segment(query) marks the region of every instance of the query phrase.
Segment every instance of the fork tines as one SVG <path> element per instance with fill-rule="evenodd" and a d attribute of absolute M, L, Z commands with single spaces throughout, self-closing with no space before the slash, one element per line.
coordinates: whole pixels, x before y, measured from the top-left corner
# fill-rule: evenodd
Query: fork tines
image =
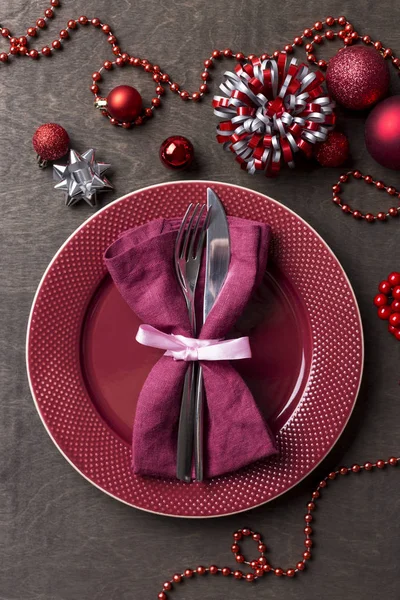
<path fill-rule="evenodd" d="M 176 245 L 177 251 L 177 258 L 187 260 L 191 257 L 195 258 L 196 256 L 203 248 L 204 238 L 208 224 L 208 213 L 206 205 L 197 203 L 194 206 L 191 202 L 187 209 L 177 235 Z M 201 224 L 203 218 L 203 223 Z"/>

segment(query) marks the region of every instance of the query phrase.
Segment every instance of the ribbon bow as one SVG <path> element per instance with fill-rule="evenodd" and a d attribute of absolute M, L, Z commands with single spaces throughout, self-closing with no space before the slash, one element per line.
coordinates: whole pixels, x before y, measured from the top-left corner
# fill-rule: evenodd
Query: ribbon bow
<path fill-rule="evenodd" d="M 193 361 L 203 360 L 207 361 L 234 360 L 247 358 L 251 358 L 252 355 L 248 336 L 230 340 L 202 340 L 181 335 L 168 334 L 164 333 L 149 325 L 141 325 L 138 330 L 136 340 L 143 345 L 166 350 L 165 356 L 172 356 L 174 360 Z"/>

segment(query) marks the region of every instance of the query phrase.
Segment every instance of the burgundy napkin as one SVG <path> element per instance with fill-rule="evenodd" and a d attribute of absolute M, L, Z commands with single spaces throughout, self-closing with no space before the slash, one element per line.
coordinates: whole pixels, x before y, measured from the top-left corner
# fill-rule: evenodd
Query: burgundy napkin
<path fill-rule="evenodd" d="M 184 297 L 176 278 L 173 260 L 175 239 L 181 219 L 164 220 L 160 219 L 126 232 L 108 248 L 105 254 L 105 262 L 117 288 L 127 303 L 145 324 L 151 325 L 164 332 L 192 336 Z M 229 361 L 202 361 L 206 397 L 205 434 L 205 476 L 209 478 L 233 471 L 259 459 L 276 453 L 275 442 L 247 386 Z M 188 363 L 163 356 L 152 369 L 141 391 L 138 401 L 133 430 L 133 469 L 135 473 L 146 475 L 176 477 L 177 434 L 183 384 Z M 228 217 L 231 245 L 231 259 L 229 272 L 223 287 L 199 335 L 203 339 L 221 339 L 227 335 L 244 309 L 265 273 L 270 232 L 270 226 L 237 218 Z M 204 286 L 204 266 L 196 292 L 200 311 Z"/>

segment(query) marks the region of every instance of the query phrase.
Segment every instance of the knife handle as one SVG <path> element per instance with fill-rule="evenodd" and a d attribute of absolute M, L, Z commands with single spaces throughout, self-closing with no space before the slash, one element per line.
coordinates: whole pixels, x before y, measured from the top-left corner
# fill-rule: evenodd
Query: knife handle
<path fill-rule="evenodd" d="M 195 409 L 194 424 L 194 450 L 195 472 L 195 479 L 198 481 L 203 481 L 204 475 L 203 469 L 204 459 L 203 461 L 204 453 L 204 390 L 202 368 L 199 363 L 198 367 L 196 387 Z"/>
<path fill-rule="evenodd" d="M 192 471 L 193 443 L 194 418 L 195 404 L 195 371 L 193 362 L 189 362 L 184 381 L 178 431 L 177 446 L 177 478 L 190 484 Z"/>

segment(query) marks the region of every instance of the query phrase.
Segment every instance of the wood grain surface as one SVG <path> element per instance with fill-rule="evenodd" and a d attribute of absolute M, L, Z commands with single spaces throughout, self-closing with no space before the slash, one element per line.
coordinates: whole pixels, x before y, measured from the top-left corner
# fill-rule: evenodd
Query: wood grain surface
<path fill-rule="evenodd" d="M 303 552 L 303 510 L 312 486 L 333 466 L 400 454 L 399 344 L 387 334 L 385 325 L 377 320 L 372 302 L 377 283 L 391 271 L 400 268 L 399 221 L 369 226 L 345 216 L 331 202 L 331 187 L 341 170 L 317 168 L 313 165 L 282 173 L 276 180 L 247 176 L 215 141 L 215 121 L 209 99 L 199 105 L 185 104 L 170 94 L 151 123 L 130 132 L 112 127 L 92 107 L 90 74 L 112 55 L 104 35 L 93 28 L 78 30 L 55 57 L 35 62 L 22 58 L 0 66 L 0 249 L 0 600 L 155 600 L 162 582 L 174 572 L 198 564 L 233 565 L 229 549 L 233 529 L 248 525 L 264 533 L 272 562 L 288 568 Z M 43 272 L 59 246 L 93 211 L 85 204 L 67 210 L 61 194 L 54 191 L 51 170 L 39 171 L 30 142 L 36 127 L 48 121 L 58 122 L 67 129 L 78 152 L 95 146 L 98 159 L 112 163 L 110 175 L 116 190 L 101 197 L 101 205 L 146 185 L 177 179 L 213 179 L 247 186 L 276 198 L 306 219 L 327 241 L 341 261 L 356 291 L 365 327 L 366 357 L 364 381 L 356 409 L 344 436 L 322 466 L 297 488 L 275 501 L 247 514 L 214 520 L 176 520 L 147 514 L 118 503 L 92 486 L 70 467 L 53 445 L 37 415 L 29 392 L 25 367 L 25 334 L 31 302 Z M 400 4 L 388 0 L 349 2 L 337 0 L 273 2 L 269 0 L 214 0 L 106 1 L 65 0 L 55 19 L 40 37 L 40 47 L 52 41 L 68 19 L 85 14 L 109 23 L 125 51 L 160 64 L 175 79 L 192 90 L 198 85 L 201 64 L 215 46 L 249 53 L 275 50 L 320 18 L 345 14 L 361 33 L 368 33 L 400 54 L 400 39 L 395 26 L 400 18 Z M 399 562 L 400 468 L 339 480 L 321 503 L 315 518 L 315 557 L 306 572 L 293 579 L 268 578 L 253 586 L 220 577 L 206 577 L 183 584 L 172 598 L 178 600 L 253 600 L 260 598 L 285 600 L 382 598 L 396 600 L 400 597 Z M 340 125 L 350 138 L 353 165 L 399 187 L 399 175 L 377 166 L 366 152 L 363 135 L 365 115 L 340 113 Z M 196 161 L 190 171 L 176 175 L 165 170 L 158 158 L 159 144 L 172 133 L 188 135 L 195 147 Z M 47 8 L 45 0 L 0 0 L 0 23 L 21 36 Z M 105 93 L 118 83 L 134 84 L 149 101 L 154 88 L 151 78 L 131 68 L 111 72 L 102 87 Z M 363 210 L 390 205 L 388 197 L 360 183 L 347 189 Z M 335 45 L 324 45 L 317 53 L 325 57 L 333 54 Z M 215 69 L 214 91 L 227 63 Z M 392 90 L 399 94 L 399 83 L 393 76 Z M 8 49 L 6 41 L 0 37 L 0 51 Z"/>

